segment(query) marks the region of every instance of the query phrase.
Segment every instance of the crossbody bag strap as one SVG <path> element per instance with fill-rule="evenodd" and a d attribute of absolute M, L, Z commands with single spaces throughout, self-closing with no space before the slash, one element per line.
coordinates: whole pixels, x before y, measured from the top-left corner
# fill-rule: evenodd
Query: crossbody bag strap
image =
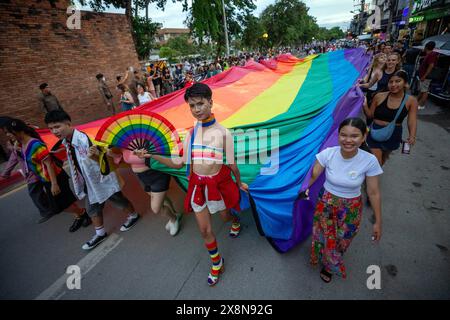
<path fill-rule="evenodd" d="M 406 104 L 407 99 L 408 101 L 409 95 L 407 94 L 406 93 L 399 108 L 397 112 L 393 121 L 395 123 L 398 118 L 400 115 L 402 111 Z"/>

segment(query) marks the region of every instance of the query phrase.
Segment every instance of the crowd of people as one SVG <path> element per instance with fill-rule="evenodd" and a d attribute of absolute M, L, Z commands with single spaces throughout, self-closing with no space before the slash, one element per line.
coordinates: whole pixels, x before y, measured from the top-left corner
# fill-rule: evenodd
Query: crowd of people
<path fill-rule="evenodd" d="M 334 274 L 346 278 L 346 270 L 343 257 L 360 228 L 363 204 L 361 188 L 365 186 L 368 204 L 374 212 L 375 221 L 371 240 L 380 241 L 382 232 L 381 194 L 379 188 L 379 177 L 390 154 L 404 143 L 414 146 L 416 140 L 418 99 L 409 93 L 410 73 L 402 69 L 402 63 L 407 63 L 407 49 L 399 42 L 393 46 L 388 43 L 377 44 L 366 49 L 372 60 L 366 76 L 356 84 L 365 92 L 364 110 L 365 118 L 350 118 L 343 121 L 338 128 L 338 145 L 317 153 L 308 187 L 299 193 L 299 199 L 309 199 L 310 189 L 321 174 L 325 173 L 325 182 L 318 196 L 313 223 L 310 262 L 314 265 L 321 263 L 320 278 L 329 283 Z M 184 140 L 182 157 L 164 157 L 148 153 L 144 150 L 129 150 L 114 148 L 106 150 L 107 157 L 116 164 L 126 162 L 151 198 L 151 210 L 169 218 L 165 228 L 174 237 L 180 229 L 182 213 L 176 212 L 167 194 L 171 175 L 150 168 L 150 159 L 176 169 L 186 168 L 189 184 L 184 203 L 184 212 L 193 212 L 206 248 L 211 258 L 212 264 L 207 280 L 209 285 L 215 285 L 224 269 L 224 259 L 219 252 L 217 240 L 211 224 L 211 215 L 218 212 L 225 221 L 231 221 L 229 236 L 236 238 L 240 233 L 240 189 L 248 193 L 248 186 L 241 180 L 239 170 L 234 161 L 235 157 L 233 139 L 229 131 L 217 122 L 212 111 L 213 103 L 212 92 L 208 85 L 195 81 L 194 76 L 201 75 L 207 78 L 235 65 L 242 65 L 251 60 L 269 59 L 271 55 L 249 54 L 219 60 L 209 64 L 193 64 L 188 62 L 160 70 L 156 69 L 142 74 L 138 71 L 128 70 L 124 76 L 117 76 L 117 87 L 121 94 L 121 109 L 125 111 L 169 93 L 176 88 L 172 79 L 182 76 L 186 77 L 184 98 L 196 123 Z M 120 230 L 127 231 L 135 225 L 140 218 L 133 205 L 121 191 L 122 185 L 120 175 L 116 170 L 102 174 L 99 162 L 99 149 L 86 134 L 72 127 L 70 116 L 52 95 L 47 84 L 41 84 L 42 106 L 46 111 L 45 122 L 51 131 L 61 142 L 61 148 L 66 150 L 70 175 L 65 174 L 61 163 L 48 148 L 33 128 L 19 119 L 4 117 L 0 123 L 0 127 L 10 140 L 12 151 L 8 165 L 1 175 L 7 178 L 18 163 L 25 174 L 30 197 L 41 215 L 40 223 L 65 210 L 75 216 L 69 232 L 94 224 L 95 235 L 81 247 L 90 251 L 108 237 L 103 222 L 103 208 L 108 200 L 125 212 L 126 218 Z M 427 91 L 427 76 L 432 70 L 434 61 L 433 42 L 425 47 L 423 60 L 419 68 L 422 95 Z M 115 113 L 111 93 L 102 74 L 98 74 L 99 89 L 108 107 Z M 404 141 L 402 123 L 407 120 L 408 135 Z M 85 209 L 76 204 L 76 200 L 85 200 Z M 69 186 L 70 180 L 74 191 Z"/>

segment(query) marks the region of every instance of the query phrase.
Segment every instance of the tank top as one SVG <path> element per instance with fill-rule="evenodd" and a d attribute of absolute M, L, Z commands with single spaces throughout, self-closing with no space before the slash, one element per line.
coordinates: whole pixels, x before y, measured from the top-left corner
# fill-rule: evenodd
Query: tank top
<path fill-rule="evenodd" d="M 394 70 L 394 72 L 390 74 L 386 73 L 386 71 L 383 71 L 383 75 L 381 79 L 379 80 L 377 84 L 378 84 L 378 92 L 383 92 L 388 90 L 388 84 L 390 79 L 395 72 Z"/>
<path fill-rule="evenodd" d="M 388 104 L 388 99 L 390 95 L 390 93 L 389 93 L 386 98 L 380 105 L 376 107 L 374 114 L 374 119 L 383 121 L 388 122 L 392 122 L 394 119 L 399 107 L 400 107 L 400 104 L 394 109 L 389 108 L 387 104 Z M 405 106 L 397 119 L 396 124 L 402 124 L 403 121 L 408 114 L 408 110 Z M 405 96 L 405 93 L 402 99 L 402 101 Z"/>
<path fill-rule="evenodd" d="M 378 81 L 374 83 L 372 87 L 368 88 L 369 91 L 377 91 L 378 87 Z M 373 76 L 374 78 L 373 71 L 373 66 L 370 71 L 368 79 L 369 82 L 369 84 L 372 79 Z"/>

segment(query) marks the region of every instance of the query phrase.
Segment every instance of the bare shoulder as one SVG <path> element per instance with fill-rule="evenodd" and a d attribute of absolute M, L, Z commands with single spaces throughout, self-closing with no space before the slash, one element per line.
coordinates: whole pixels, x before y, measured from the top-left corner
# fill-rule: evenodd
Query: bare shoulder
<path fill-rule="evenodd" d="M 379 92 L 381 93 L 377 93 L 374 97 L 374 100 L 378 102 L 379 101 L 381 101 L 386 98 L 389 92 Z"/>
<path fill-rule="evenodd" d="M 226 135 L 230 135 L 231 133 L 228 129 L 219 123 L 217 121 L 216 125 L 216 129 L 220 131 L 224 136 Z"/>
<path fill-rule="evenodd" d="M 410 94 L 407 102 L 410 103 L 417 103 L 417 98 L 415 96 L 411 95 Z"/>

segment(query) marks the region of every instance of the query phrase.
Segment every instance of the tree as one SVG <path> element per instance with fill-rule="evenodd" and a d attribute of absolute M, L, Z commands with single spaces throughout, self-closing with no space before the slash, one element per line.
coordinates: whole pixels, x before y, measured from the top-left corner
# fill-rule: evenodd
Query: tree
<path fill-rule="evenodd" d="M 268 41 L 271 47 L 286 46 L 293 45 L 302 42 L 310 41 L 314 35 L 315 36 L 319 30 L 319 28 L 314 17 L 308 15 L 309 8 L 301 1 L 297 0 L 277 0 L 275 4 L 269 6 L 261 13 L 261 21 L 268 34 Z"/>
<path fill-rule="evenodd" d="M 173 63 L 177 61 L 179 59 L 175 59 L 178 58 L 180 56 L 180 52 L 177 51 L 171 48 L 166 46 L 162 46 L 160 49 L 159 56 L 163 58 L 167 58 L 169 59 L 169 63 Z"/>
<path fill-rule="evenodd" d="M 148 58 L 150 51 L 154 47 L 155 37 L 157 30 L 163 26 L 159 23 L 154 23 L 149 19 L 143 18 L 145 17 L 133 17 L 133 27 L 132 31 L 135 37 L 136 41 L 136 50 L 140 59 L 144 59 Z"/>
<path fill-rule="evenodd" d="M 166 47 L 168 47 L 175 51 L 179 52 L 180 55 L 184 57 L 192 54 L 196 51 L 191 41 L 190 41 L 188 36 L 180 36 L 173 38 L 169 39 L 166 45 Z"/>
<path fill-rule="evenodd" d="M 225 35 L 223 21 L 223 13 L 222 0 L 193 0 L 191 8 L 188 9 L 188 16 L 186 22 L 194 36 L 201 44 L 206 41 L 210 43 L 212 42 L 216 44 L 217 55 L 224 51 L 225 47 Z M 237 37 L 242 31 L 241 27 L 245 16 L 249 15 L 256 7 L 252 0 L 224 0 L 228 33 L 230 38 Z"/>
<path fill-rule="evenodd" d="M 246 48 L 253 49 L 261 48 L 266 46 L 267 40 L 263 37 L 266 32 L 262 24 L 260 19 L 252 15 L 246 15 L 244 22 L 244 29 L 242 33 L 241 39 L 241 45 Z"/>

